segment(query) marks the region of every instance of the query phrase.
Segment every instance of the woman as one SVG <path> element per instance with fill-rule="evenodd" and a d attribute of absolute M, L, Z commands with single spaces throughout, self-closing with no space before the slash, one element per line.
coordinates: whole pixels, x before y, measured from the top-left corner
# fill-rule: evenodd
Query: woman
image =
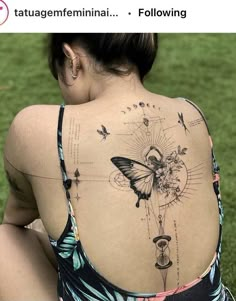
<path fill-rule="evenodd" d="M 158 44 L 156 34 L 50 34 L 49 53 L 49 63 L 53 76 L 57 79 L 66 105 L 48 106 L 42 105 L 29 107 L 18 113 L 10 127 L 5 147 L 5 167 L 11 189 L 0 231 L 1 246 L 0 300 L 22 301 L 81 300 L 146 300 L 187 301 L 230 300 L 230 294 L 221 282 L 219 267 L 221 245 L 222 211 L 219 189 L 219 169 L 214 157 L 210 136 L 203 114 L 193 103 L 182 98 L 175 99 L 151 93 L 144 88 L 143 79 L 150 70 L 155 58 Z M 40 216 L 50 240 L 41 233 L 22 228 Z"/>

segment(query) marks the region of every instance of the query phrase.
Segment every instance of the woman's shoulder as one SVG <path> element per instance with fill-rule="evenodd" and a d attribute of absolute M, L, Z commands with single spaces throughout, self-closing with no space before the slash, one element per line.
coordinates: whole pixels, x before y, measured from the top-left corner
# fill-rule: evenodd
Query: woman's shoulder
<path fill-rule="evenodd" d="M 43 113 L 44 114 L 50 114 L 54 112 L 58 112 L 59 110 L 59 105 L 50 105 L 38 104 L 34 104 L 36 105 L 31 105 L 24 108 L 19 111 L 16 115 L 13 120 L 13 123 L 24 123 L 33 119 L 38 116 L 41 117 Z"/>
<path fill-rule="evenodd" d="M 182 105 L 184 106 L 190 110 L 193 110 L 191 111 L 196 112 L 203 116 L 204 116 L 204 115 L 201 108 L 200 108 L 198 103 L 195 101 L 186 97 L 175 97 L 177 98 L 173 98 L 180 103 L 184 104 Z"/>
<path fill-rule="evenodd" d="M 43 133 L 47 133 L 49 128 L 56 127 L 58 117 L 59 107 L 58 105 L 33 105 L 24 108 L 17 113 L 12 122 L 8 130 L 5 143 L 4 152 L 9 154 L 26 152 L 29 147 L 27 146 L 32 145 L 33 140 L 35 144 L 38 138 L 39 140 Z"/>
<path fill-rule="evenodd" d="M 176 100 L 181 102 L 183 106 L 186 111 L 192 118 L 197 118 L 193 120 L 195 120 L 195 123 L 199 123 L 198 124 L 202 122 L 209 132 L 209 129 L 207 120 L 204 113 L 198 104 L 194 101 L 184 97 L 177 97 Z M 192 124 L 193 126 L 193 123 Z"/>
<path fill-rule="evenodd" d="M 21 137 L 21 135 L 27 135 L 31 133 L 36 130 L 38 131 L 42 128 L 49 125 L 52 122 L 57 118 L 59 110 L 59 106 L 57 105 L 32 105 L 24 108 L 19 111 L 15 116 L 10 126 L 8 134 L 16 136 Z"/>
<path fill-rule="evenodd" d="M 205 148 L 209 143 L 209 138 L 210 132 L 207 120 L 202 110 L 199 106 L 197 101 L 190 100 L 189 98 L 181 96 L 182 97 L 170 97 L 156 95 L 156 100 L 161 97 L 162 100 L 163 110 L 161 106 L 159 111 L 160 117 L 164 117 L 165 121 L 168 125 L 169 133 L 172 129 L 173 133 L 178 130 L 179 129 L 183 129 L 184 137 L 190 141 L 191 140 L 195 145 L 199 143 L 198 148 Z M 181 136 L 181 132 L 178 132 L 178 138 Z M 163 111 L 163 115 L 161 115 Z"/>
<path fill-rule="evenodd" d="M 168 108 L 173 111 L 183 111 L 189 118 L 193 117 L 197 117 L 202 118 L 206 124 L 206 120 L 205 115 L 202 110 L 199 106 L 198 102 L 196 101 L 183 96 L 171 97 L 166 96 L 152 93 L 154 99 L 161 100 L 163 104 L 165 103 L 167 107 Z"/>

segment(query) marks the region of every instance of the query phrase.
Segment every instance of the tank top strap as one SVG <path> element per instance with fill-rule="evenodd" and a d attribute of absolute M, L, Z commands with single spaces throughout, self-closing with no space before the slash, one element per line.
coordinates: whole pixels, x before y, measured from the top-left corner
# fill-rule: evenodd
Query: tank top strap
<path fill-rule="evenodd" d="M 213 142 L 211 136 L 210 130 L 208 124 L 208 123 L 203 113 L 195 103 L 188 99 L 181 97 L 178 98 L 181 99 L 187 102 L 191 105 L 198 111 L 202 118 L 206 126 L 208 132 L 210 144 L 211 145 L 212 157 L 212 170 L 216 180 L 220 179 L 219 178 L 219 173 L 220 169 L 218 164 L 214 153 Z"/>
<path fill-rule="evenodd" d="M 71 186 L 72 182 L 71 179 L 69 179 L 67 174 L 66 167 L 64 159 L 64 156 L 62 144 L 62 129 L 64 113 L 64 109 L 65 107 L 63 103 L 60 107 L 59 114 L 57 132 L 57 142 L 58 154 L 60 162 L 61 172 L 62 173 L 63 185 L 67 193 Z"/>
<path fill-rule="evenodd" d="M 64 113 L 65 105 L 61 104 L 59 112 L 58 122 L 57 133 L 57 143 L 58 153 L 60 164 L 61 171 L 62 175 L 63 185 L 66 193 L 66 197 L 68 202 L 68 211 L 70 218 L 75 239 L 79 240 L 78 228 L 77 225 L 74 212 L 72 205 L 71 200 L 69 189 L 70 189 L 72 184 L 72 180 L 68 178 L 64 156 L 62 142 L 62 130 Z"/>

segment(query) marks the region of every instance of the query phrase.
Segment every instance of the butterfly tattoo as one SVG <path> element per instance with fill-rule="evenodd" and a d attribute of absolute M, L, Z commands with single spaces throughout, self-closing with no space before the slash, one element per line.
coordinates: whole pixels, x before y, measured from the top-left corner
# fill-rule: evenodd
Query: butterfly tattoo
<path fill-rule="evenodd" d="M 112 163 L 121 171 L 124 176 L 130 180 L 130 186 L 138 197 L 136 204 L 137 209 L 140 205 L 140 201 L 141 199 L 145 200 L 149 199 L 153 190 L 158 190 L 158 180 L 161 175 L 162 174 L 157 171 L 162 169 L 166 163 L 161 160 L 157 160 L 155 156 L 150 156 L 149 161 L 150 167 L 141 163 L 140 162 L 123 157 L 115 157 L 111 158 Z"/>
<path fill-rule="evenodd" d="M 109 133 L 104 125 L 101 125 L 102 130 L 97 129 L 99 130 L 97 130 L 98 134 L 99 134 L 104 138 L 101 140 L 106 140 L 107 136 L 111 134 Z"/>
<path fill-rule="evenodd" d="M 183 170 L 185 165 L 181 157 L 186 155 L 187 149 L 186 147 L 183 148 L 179 145 L 176 152 L 175 150 L 165 157 L 155 146 L 151 146 L 145 157 L 145 164 L 125 157 L 115 157 L 111 158 L 111 161 L 130 182 L 130 187 L 138 197 L 136 204 L 137 209 L 138 208 L 141 200 L 148 200 L 153 192 L 159 192 L 165 198 L 179 199 L 181 192 L 181 180 L 179 176 L 181 175 L 181 170 Z"/>

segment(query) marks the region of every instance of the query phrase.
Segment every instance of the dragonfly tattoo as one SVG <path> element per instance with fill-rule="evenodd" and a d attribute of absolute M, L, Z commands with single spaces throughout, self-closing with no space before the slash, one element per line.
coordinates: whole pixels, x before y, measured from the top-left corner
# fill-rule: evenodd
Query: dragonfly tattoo
<path fill-rule="evenodd" d="M 183 113 L 181 112 L 182 113 L 178 113 L 179 120 L 178 121 L 179 124 L 184 127 L 185 133 L 186 135 L 187 130 L 189 133 L 189 131 L 184 121 Z"/>

